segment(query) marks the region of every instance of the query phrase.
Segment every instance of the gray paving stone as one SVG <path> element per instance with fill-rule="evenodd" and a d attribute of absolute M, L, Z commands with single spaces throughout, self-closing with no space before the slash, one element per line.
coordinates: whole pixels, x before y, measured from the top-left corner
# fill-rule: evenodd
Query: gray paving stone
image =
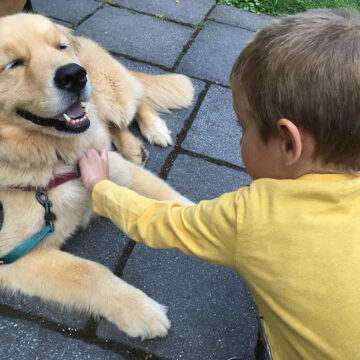
<path fill-rule="evenodd" d="M 97 333 L 99 337 L 119 341 L 169 359 L 225 359 L 235 355 L 245 359 L 251 359 L 257 331 L 256 308 L 246 287 L 237 274 L 229 269 L 204 263 L 197 259 L 191 258 L 175 250 L 165 250 L 151 249 L 138 243 L 129 260 L 124 273 L 123 278 L 144 291 L 161 303 L 166 304 L 169 308 L 169 316 L 172 326 L 167 337 L 143 342 L 128 337 L 121 332 L 113 325 L 105 320 L 100 321 Z"/>
<path fill-rule="evenodd" d="M 116 52 L 123 55 L 127 55 L 153 63 L 163 65 L 170 68 L 175 62 L 182 50 L 193 34 L 194 29 L 149 16 L 133 13 L 129 10 L 110 7 L 105 7 L 80 25 L 76 30 L 76 34 L 87 36 L 97 41 L 108 50 Z"/>
<path fill-rule="evenodd" d="M 168 183 L 180 192 L 195 202 L 206 199 L 212 199 L 221 195 L 224 193 L 234 191 L 243 186 L 249 185 L 252 181 L 249 175 L 245 172 L 231 169 L 225 166 L 221 166 L 213 164 L 205 160 L 184 155 L 179 155 L 170 171 L 167 179 Z"/>
<path fill-rule="evenodd" d="M 211 21 L 208 21 L 200 32 L 191 46 L 180 62 L 177 71 L 183 73 L 227 85 L 229 84 L 228 80 L 234 62 L 247 41 L 253 37 L 254 32 L 247 30 Z"/>
<path fill-rule="evenodd" d="M 36 359 L 37 351 L 39 344 L 40 327 L 28 321 L 8 318 L 0 314 L 0 351 L 2 360 L 23 360 Z"/>
<path fill-rule="evenodd" d="M 217 5 L 215 9 L 212 11 L 211 16 L 215 18 L 215 21 L 242 28 L 254 31 L 257 31 L 271 21 L 273 18 L 269 16 L 265 15 L 260 15 L 246 11 L 242 9 L 229 6 L 225 5 Z"/>
<path fill-rule="evenodd" d="M 48 360 L 76 360 L 74 359 L 83 360 L 87 359 L 106 360 L 125 360 L 124 357 L 109 350 L 105 350 L 98 346 L 84 342 L 80 340 L 64 336 L 58 333 L 45 329 L 41 329 L 40 333 L 39 342 L 36 359 L 41 360 L 45 359 Z"/>
<path fill-rule="evenodd" d="M 180 0 L 178 3 L 174 0 L 154 0 L 150 1 L 136 0 L 115 0 L 113 3 L 126 7 L 152 14 L 164 15 L 166 18 L 171 19 L 185 23 L 198 23 L 203 20 L 207 13 L 216 2 L 213 0 Z"/>
<path fill-rule="evenodd" d="M 36 9 L 39 13 L 65 21 L 74 24 L 76 23 L 95 10 L 101 6 L 103 1 L 99 0 L 60 0 L 52 1 L 36 0 L 32 0 L 32 4 L 34 9 Z"/>
<path fill-rule="evenodd" d="M 99 217 L 91 223 L 86 229 L 79 230 L 72 238 L 70 238 L 62 249 L 63 250 L 86 259 L 94 261 L 102 264 L 109 268 L 113 272 L 118 265 L 119 259 L 129 240 L 110 220 L 101 217 Z"/>
<path fill-rule="evenodd" d="M 245 167 L 241 158 L 241 151 L 239 142 L 242 135 L 241 128 L 234 112 L 232 104 L 231 90 L 218 86 L 211 86 L 201 106 L 193 123 L 189 130 L 185 140 L 182 144 L 182 148 L 217 159 L 225 161 L 243 167 Z"/>

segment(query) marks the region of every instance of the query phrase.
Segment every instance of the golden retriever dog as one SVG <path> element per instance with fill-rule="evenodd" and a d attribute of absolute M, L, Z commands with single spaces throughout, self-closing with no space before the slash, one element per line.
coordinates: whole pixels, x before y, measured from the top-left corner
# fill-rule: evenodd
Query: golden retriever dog
<path fill-rule="evenodd" d="M 145 159 L 140 143 L 126 127 L 135 118 L 144 137 L 152 142 L 166 147 L 171 141 L 167 127 L 153 109 L 179 108 L 192 104 L 193 88 L 188 78 L 177 74 L 152 76 L 128 71 L 97 44 L 86 38 L 72 36 L 67 29 L 40 15 L 19 14 L 0 18 L 0 199 L 3 217 L 0 221 L 0 285 L 11 291 L 19 291 L 58 303 L 64 306 L 107 318 L 130 336 L 148 338 L 165 335 L 170 325 L 165 308 L 139 290 L 124 282 L 103 266 L 59 250 L 60 246 L 80 227 L 85 227 L 93 216 L 91 194 L 84 187 L 76 171 L 79 159 L 89 147 L 110 150 L 112 142 L 122 155 L 115 151 L 109 151 L 110 179 L 118 184 L 129 187 L 145 196 L 161 200 L 174 200 L 184 203 L 190 202 L 152 174 L 133 163 L 142 164 Z M 4 260 L 13 249 L 42 232 L 44 228 L 52 230 L 36 246 L 15 261 Z M 51 203 L 46 202 L 46 195 Z"/>

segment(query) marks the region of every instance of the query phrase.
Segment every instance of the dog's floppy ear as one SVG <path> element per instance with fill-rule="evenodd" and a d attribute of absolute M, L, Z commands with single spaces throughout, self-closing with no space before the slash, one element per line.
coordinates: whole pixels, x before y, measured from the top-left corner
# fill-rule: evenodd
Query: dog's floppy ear
<path fill-rule="evenodd" d="M 75 53 L 78 54 L 80 49 L 80 43 L 77 39 L 76 37 L 75 37 L 71 34 L 72 30 L 68 28 L 58 24 L 54 24 L 58 31 L 65 35 L 72 47 Z"/>

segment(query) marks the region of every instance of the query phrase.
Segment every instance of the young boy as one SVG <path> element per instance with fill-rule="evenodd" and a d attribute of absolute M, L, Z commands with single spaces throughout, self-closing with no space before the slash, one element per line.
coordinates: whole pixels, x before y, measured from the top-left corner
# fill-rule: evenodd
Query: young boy
<path fill-rule="evenodd" d="M 128 189 L 119 187 L 108 181 L 108 168 L 105 151 L 100 154 L 91 148 L 80 162 L 83 182 L 92 193 L 95 212 L 108 217 L 131 238 L 156 248 L 175 248 L 211 263 L 225 265 L 237 271 L 249 287 L 261 314 L 261 324 L 269 355 L 276 359 L 360 359 L 360 179 L 357 173 L 360 169 L 360 17 L 344 11 L 318 10 L 276 20 L 258 32 L 253 40 L 249 42 L 235 62 L 230 78 L 235 111 L 243 129 L 241 142 L 242 157 L 250 176 L 255 180 L 251 185 L 209 201 L 203 201 L 193 206 L 184 206 L 171 202 L 159 202 L 142 197 Z"/>

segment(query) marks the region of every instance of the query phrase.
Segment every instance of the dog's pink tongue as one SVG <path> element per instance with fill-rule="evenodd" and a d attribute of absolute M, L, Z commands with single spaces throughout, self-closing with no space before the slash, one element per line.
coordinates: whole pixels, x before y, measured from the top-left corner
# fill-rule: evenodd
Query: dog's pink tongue
<path fill-rule="evenodd" d="M 71 119 L 75 119 L 79 117 L 83 116 L 84 112 L 80 102 L 77 102 L 68 108 L 64 113 L 70 117 Z M 60 120 L 64 120 L 63 114 L 60 114 L 55 117 L 55 118 Z"/>

